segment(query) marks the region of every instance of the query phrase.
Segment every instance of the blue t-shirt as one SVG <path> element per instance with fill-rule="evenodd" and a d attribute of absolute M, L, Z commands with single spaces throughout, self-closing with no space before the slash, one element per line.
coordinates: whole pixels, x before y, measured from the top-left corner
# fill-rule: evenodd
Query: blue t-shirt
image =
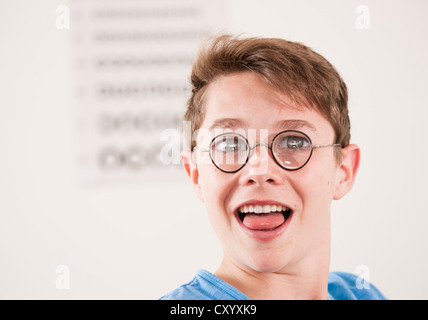
<path fill-rule="evenodd" d="M 188 283 L 181 286 L 169 293 L 163 296 L 160 300 L 249 300 L 251 299 L 238 290 L 216 276 L 205 270 L 198 270 L 195 277 Z M 328 282 L 328 300 L 387 300 L 377 288 L 371 284 L 359 282 L 357 276 L 348 273 L 340 272 L 330 272 Z"/>

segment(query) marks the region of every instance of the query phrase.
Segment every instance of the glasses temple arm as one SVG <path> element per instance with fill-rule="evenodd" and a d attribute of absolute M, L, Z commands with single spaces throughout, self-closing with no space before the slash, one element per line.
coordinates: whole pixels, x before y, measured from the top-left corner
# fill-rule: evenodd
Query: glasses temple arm
<path fill-rule="evenodd" d="M 325 144 L 323 145 L 312 145 L 313 148 L 317 148 L 332 147 L 338 147 L 342 148 L 342 145 L 340 144 Z"/>
<path fill-rule="evenodd" d="M 200 148 L 197 146 L 196 146 L 191 150 L 194 151 L 196 149 L 202 152 L 208 152 L 211 150 L 207 149 L 204 149 Z"/>

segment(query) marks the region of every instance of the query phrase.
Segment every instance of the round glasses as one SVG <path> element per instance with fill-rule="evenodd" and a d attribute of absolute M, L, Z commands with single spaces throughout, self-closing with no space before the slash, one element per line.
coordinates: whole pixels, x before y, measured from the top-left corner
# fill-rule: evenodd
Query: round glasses
<path fill-rule="evenodd" d="M 303 132 L 292 130 L 289 130 L 278 133 L 273 139 L 271 145 L 264 143 L 257 143 L 251 147 L 248 141 L 244 136 L 237 133 L 224 133 L 214 137 L 210 144 L 208 149 L 194 148 L 204 152 L 209 152 L 211 160 L 216 167 L 220 170 L 227 173 L 234 173 L 243 168 L 248 161 L 252 150 L 259 146 L 264 146 L 271 150 L 273 158 L 278 165 L 284 169 L 290 171 L 298 170 L 305 166 L 311 158 L 314 148 L 335 147 L 343 147 L 339 144 L 313 145 L 311 139 Z"/>

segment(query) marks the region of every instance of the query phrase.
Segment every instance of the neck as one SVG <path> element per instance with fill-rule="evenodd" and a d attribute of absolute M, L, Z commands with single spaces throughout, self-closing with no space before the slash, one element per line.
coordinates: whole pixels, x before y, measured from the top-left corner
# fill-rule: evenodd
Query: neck
<path fill-rule="evenodd" d="M 228 283 L 252 299 L 257 300 L 323 300 L 327 299 L 328 289 L 328 280 L 330 260 L 330 224 L 327 229 L 319 246 L 297 262 L 287 265 L 279 271 L 270 273 L 258 272 L 246 266 L 243 266 L 228 257 L 224 256 L 223 260 L 215 275 Z"/>

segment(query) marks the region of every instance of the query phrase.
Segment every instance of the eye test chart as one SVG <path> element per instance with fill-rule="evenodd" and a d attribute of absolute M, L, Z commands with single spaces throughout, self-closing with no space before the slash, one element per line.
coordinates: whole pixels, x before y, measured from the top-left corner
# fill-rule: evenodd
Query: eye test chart
<path fill-rule="evenodd" d="M 182 120 L 191 89 L 189 81 L 192 63 L 202 41 L 221 31 L 225 24 L 225 1 L 177 0 L 92 0 L 88 1 L 73 1 L 70 7 L 70 31 L 72 35 L 72 49 L 74 76 L 74 111 L 76 118 L 75 127 L 77 132 L 76 163 L 78 179 L 82 182 L 101 182 L 123 180 L 142 181 L 149 177 L 170 178 L 182 173 L 179 150 L 182 140 Z"/>

